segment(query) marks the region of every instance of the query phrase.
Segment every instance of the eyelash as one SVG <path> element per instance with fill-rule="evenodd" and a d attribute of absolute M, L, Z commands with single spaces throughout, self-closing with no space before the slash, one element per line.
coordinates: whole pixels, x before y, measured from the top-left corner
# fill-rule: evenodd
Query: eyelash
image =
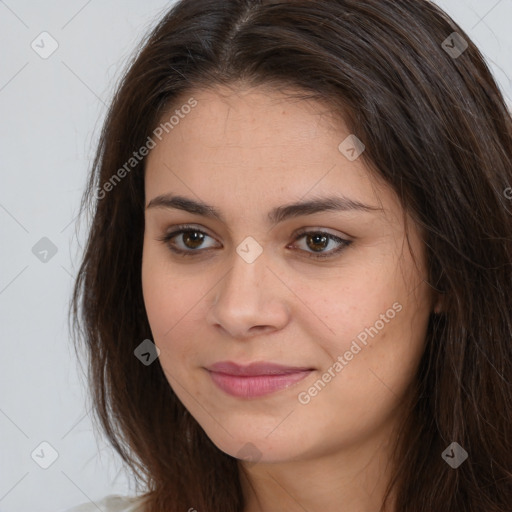
<path fill-rule="evenodd" d="M 208 234 L 201 230 L 189 225 L 179 225 L 170 233 L 168 233 L 161 237 L 158 237 L 157 240 L 163 242 L 171 251 L 184 257 L 197 256 L 197 254 L 209 249 L 194 249 L 186 250 L 178 249 L 169 242 L 175 237 L 182 234 L 191 232 L 203 234 L 211 238 Z M 339 248 L 332 250 L 327 253 L 308 253 L 306 250 L 307 255 L 306 257 L 318 260 L 330 258 L 338 254 L 348 247 L 353 242 L 350 240 L 346 240 L 332 234 L 318 230 L 309 231 L 304 229 L 295 234 L 294 243 L 306 235 L 311 235 L 313 234 L 326 236 L 330 240 L 332 240 L 341 244 Z"/>

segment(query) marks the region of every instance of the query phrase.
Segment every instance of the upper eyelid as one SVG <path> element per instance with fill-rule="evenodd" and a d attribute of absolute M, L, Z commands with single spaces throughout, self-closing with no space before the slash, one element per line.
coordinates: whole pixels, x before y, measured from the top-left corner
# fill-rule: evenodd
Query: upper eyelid
<path fill-rule="evenodd" d="M 312 226 L 314 227 L 304 227 L 294 230 L 291 236 L 294 240 L 297 236 L 313 232 L 320 232 L 332 235 L 333 237 L 337 237 L 349 241 L 355 238 L 347 233 L 343 232 L 332 233 L 332 228 L 318 227 Z M 210 234 L 208 229 L 203 227 L 192 224 L 179 224 L 164 230 L 167 235 L 174 233 L 177 235 L 181 231 L 191 231 L 195 230 L 201 232 L 216 240 L 216 236 Z"/>
<path fill-rule="evenodd" d="M 326 230 L 330 228 L 302 227 L 297 230 L 291 235 L 292 242 L 285 247 L 288 249 L 296 246 L 299 240 L 311 233 L 321 233 L 328 236 L 329 242 L 333 242 L 339 245 L 338 249 L 332 249 L 323 253 L 318 253 L 317 258 L 322 259 L 321 254 L 324 254 L 324 258 L 334 257 L 337 253 L 350 245 L 354 242 L 354 237 L 347 236 L 344 234 L 340 235 L 331 233 Z M 213 239 L 218 244 L 223 245 L 214 237 L 201 228 L 196 227 L 192 225 L 185 224 L 183 225 L 177 225 L 167 230 L 163 236 L 158 238 L 161 241 L 166 241 L 166 243 L 170 243 L 172 239 L 182 236 L 184 233 L 192 231 L 200 232 Z M 191 255 L 195 253 L 199 254 L 208 252 L 215 249 L 215 247 L 206 247 L 195 249 L 177 249 L 178 252 L 183 252 Z M 300 250 L 312 255 L 315 254 L 301 248 Z"/>

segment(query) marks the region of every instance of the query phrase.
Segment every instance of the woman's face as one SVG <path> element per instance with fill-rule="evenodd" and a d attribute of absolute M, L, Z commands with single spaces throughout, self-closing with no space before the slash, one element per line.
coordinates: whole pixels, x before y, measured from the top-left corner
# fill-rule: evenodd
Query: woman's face
<path fill-rule="evenodd" d="M 185 98 L 177 116 L 148 155 L 145 180 L 146 217 L 142 269 L 143 294 L 154 341 L 160 351 L 159 361 L 174 392 L 216 445 L 230 455 L 263 463 L 318 457 L 386 438 L 397 417 L 397 408 L 415 374 L 420 359 L 433 298 L 428 285 L 423 244 L 410 217 L 410 242 L 416 256 L 416 263 L 408 249 L 401 205 L 391 189 L 371 177 L 349 135 L 342 122 L 332 123 L 323 104 L 293 99 L 261 89 L 232 91 L 221 89 L 200 91 Z M 252 368 L 255 375 L 236 375 L 238 368 L 215 363 L 233 362 L 243 368 L 252 363 L 264 363 Z M 187 231 L 162 242 L 164 236 L 179 230 L 184 223 Z M 171 201 L 179 195 L 187 201 Z"/>

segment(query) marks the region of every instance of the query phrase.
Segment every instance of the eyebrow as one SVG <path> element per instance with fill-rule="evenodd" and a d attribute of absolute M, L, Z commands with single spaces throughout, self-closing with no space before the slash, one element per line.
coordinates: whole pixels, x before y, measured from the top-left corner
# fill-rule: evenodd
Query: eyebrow
<path fill-rule="evenodd" d="M 383 211 L 383 208 L 364 204 L 358 201 L 342 196 L 330 195 L 332 196 L 315 198 L 310 200 L 293 203 L 273 208 L 268 214 L 268 221 L 271 225 L 275 225 L 288 219 L 305 215 L 311 215 L 317 213 L 329 211 L 357 211 L 366 212 Z M 190 213 L 199 215 L 226 223 L 225 219 L 221 212 L 213 206 L 178 195 L 164 194 L 153 198 L 148 204 L 145 209 L 156 208 L 179 209 Z"/>

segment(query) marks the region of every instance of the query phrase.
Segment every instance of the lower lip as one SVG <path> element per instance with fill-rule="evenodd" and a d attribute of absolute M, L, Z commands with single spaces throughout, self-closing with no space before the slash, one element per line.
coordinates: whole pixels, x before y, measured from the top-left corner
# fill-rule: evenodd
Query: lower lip
<path fill-rule="evenodd" d="M 274 375 L 246 376 L 237 376 L 209 371 L 211 377 L 214 383 L 222 390 L 230 395 L 243 398 L 252 398 L 266 395 L 288 387 L 300 381 L 310 374 L 312 370 L 298 372 Z"/>

